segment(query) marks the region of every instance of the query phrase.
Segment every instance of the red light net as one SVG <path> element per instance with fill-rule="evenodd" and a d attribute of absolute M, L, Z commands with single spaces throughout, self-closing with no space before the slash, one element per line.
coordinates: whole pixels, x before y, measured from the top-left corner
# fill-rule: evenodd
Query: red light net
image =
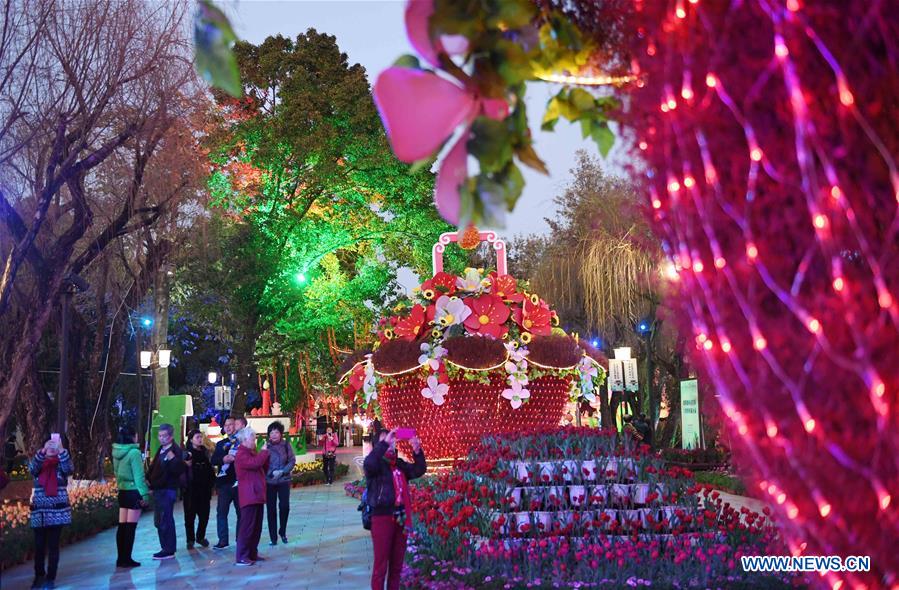
<path fill-rule="evenodd" d="M 465 457 L 470 449 L 486 434 L 505 432 L 528 432 L 560 423 L 569 394 L 570 377 L 543 376 L 532 381 L 528 386 L 531 396 L 528 402 L 515 410 L 501 394 L 507 386 L 505 371 L 493 371 L 488 384 L 460 379 L 449 380 L 451 395 L 447 396 L 445 404 L 438 406 L 420 394 L 427 382 L 417 376 L 400 377 L 397 385 L 385 385 L 380 389 L 379 400 L 383 420 L 387 429 L 401 426 L 415 428 L 419 434 L 425 454 L 430 459 L 452 459 Z"/>
<path fill-rule="evenodd" d="M 640 39 L 634 51 L 642 80 L 631 96 L 624 119 L 645 167 L 647 210 L 679 271 L 679 293 L 673 300 L 682 329 L 695 340 L 694 357 L 706 381 L 718 396 L 737 455 L 758 474 L 754 484 L 778 513 L 793 552 L 810 555 L 871 555 L 871 573 L 831 573 L 818 579 L 834 588 L 895 587 L 899 582 L 899 522 L 895 508 L 899 485 L 899 429 L 897 423 L 899 316 L 895 294 L 899 285 L 899 176 L 895 158 L 899 150 L 899 74 L 897 70 L 899 25 L 890 3 L 794 0 L 717 2 L 637 2 Z"/>

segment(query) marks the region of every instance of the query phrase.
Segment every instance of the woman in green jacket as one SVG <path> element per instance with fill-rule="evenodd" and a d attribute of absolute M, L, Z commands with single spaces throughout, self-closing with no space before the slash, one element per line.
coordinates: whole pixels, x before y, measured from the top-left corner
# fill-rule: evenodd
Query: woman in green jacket
<path fill-rule="evenodd" d="M 114 470 L 118 488 L 119 514 L 119 522 L 116 539 L 118 552 L 117 567 L 130 568 L 142 565 L 131 558 L 137 523 L 141 515 L 142 508 L 146 506 L 149 498 L 149 490 L 145 478 L 142 454 L 137 443 L 137 434 L 132 426 L 123 426 L 119 431 L 116 443 L 114 443 L 112 453 Z"/>

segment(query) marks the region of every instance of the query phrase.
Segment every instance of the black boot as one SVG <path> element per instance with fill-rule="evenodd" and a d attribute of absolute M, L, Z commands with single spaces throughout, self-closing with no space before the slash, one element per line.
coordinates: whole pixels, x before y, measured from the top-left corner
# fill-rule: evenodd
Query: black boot
<path fill-rule="evenodd" d="M 127 523 L 119 522 L 116 533 L 116 538 L 117 556 L 116 567 L 123 567 L 123 553 L 125 545 L 125 530 Z"/>
<path fill-rule="evenodd" d="M 136 531 L 137 523 L 123 523 L 124 531 L 123 535 L 124 539 L 124 543 L 122 552 L 121 561 L 118 565 L 125 568 L 138 567 L 142 564 L 132 559 L 132 554 Z"/>

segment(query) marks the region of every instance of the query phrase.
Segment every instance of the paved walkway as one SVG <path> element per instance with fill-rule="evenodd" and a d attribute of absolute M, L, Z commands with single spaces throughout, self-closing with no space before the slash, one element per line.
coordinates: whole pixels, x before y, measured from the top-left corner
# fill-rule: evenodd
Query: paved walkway
<path fill-rule="evenodd" d="M 335 588 L 359 590 L 369 584 L 372 559 L 370 534 L 362 528 L 356 500 L 345 496 L 343 484 L 352 479 L 352 474 L 330 486 L 321 485 L 294 489 L 291 495 L 287 545 L 268 546 L 267 523 L 263 527 L 260 554 L 268 559 L 250 568 L 235 567 L 234 536 L 229 551 L 213 551 L 211 547 L 186 551 L 181 503 L 176 506 L 175 520 L 178 534 L 178 551 L 174 560 L 156 561 L 150 556 L 160 548 L 151 514 L 145 514 L 138 525 L 134 556 L 143 566 L 129 570 L 117 570 L 114 566 L 116 556 L 115 527 L 93 537 L 62 549 L 56 588 L 75 589 L 136 589 L 159 588 L 167 590 L 225 588 L 283 588 L 324 590 Z M 29 588 L 33 575 L 33 563 L 29 562 L 0 573 L 0 586 L 5 590 Z M 214 497 L 208 536 L 211 543 L 216 543 Z"/>

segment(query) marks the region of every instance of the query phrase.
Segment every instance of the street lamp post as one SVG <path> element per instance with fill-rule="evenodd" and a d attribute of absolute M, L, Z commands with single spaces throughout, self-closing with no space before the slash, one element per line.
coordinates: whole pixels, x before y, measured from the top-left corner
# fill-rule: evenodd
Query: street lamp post
<path fill-rule="evenodd" d="M 167 368 L 170 364 L 171 360 L 171 350 L 167 349 L 159 349 L 155 351 L 140 350 L 140 369 L 145 370 L 157 367 L 163 369 Z M 155 370 L 150 371 L 151 377 L 152 389 L 148 406 L 148 410 L 146 420 L 146 432 L 148 438 L 152 421 L 152 409 L 155 404 L 156 376 Z M 140 417 L 142 406 L 142 401 L 141 399 L 138 413 Z M 140 381 L 139 376 L 139 386 L 141 392 Z M 139 426 L 143 427 L 143 421 Z M 146 448 L 150 448 L 148 442 Z"/>

